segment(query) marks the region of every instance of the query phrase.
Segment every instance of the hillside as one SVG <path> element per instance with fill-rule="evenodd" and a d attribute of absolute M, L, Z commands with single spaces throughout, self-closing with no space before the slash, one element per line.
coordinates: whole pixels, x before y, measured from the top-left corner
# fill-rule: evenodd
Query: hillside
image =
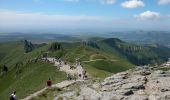
<path fill-rule="evenodd" d="M 65 75 L 66 74 L 58 71 L 56 71 L 55 67 L 52 66 L 48 64 L 40 62 L 36 62 L 38 63 L 31 63 L 24 66 L 22 66 L 22 67 L 18 73 L 16 73 L 16 69 L 13 69 L 11 70 L 0 78 L 0 86 L 1 84 L 0 91 L 0 96 L 2 100 L 8 100 L 9 94 L 14 90 L 18 91 L 17 92 L 18 98 L 22 98 L 46 86 L 46 84 L 45 82 L 50 78 L 52 79 L 54 83 L 57 83 L 62 81 L 66 79 Z"/>
<path fill-rule="evenodd" d="M 117 56 L 118 55 L 108 53 L 101 50 L 95 47 L 90 46 L 85 44 L 81 42 L 78 42 L 74 43 L 61 43 L 64 49 L 53 52 L 52 51 L 49 55 L 54 57 L 61 58 L 69 62 L 70 63 L 74 63 L 76 59 L 79 59 L 83 65 L 84 68 L 94 77 L 105 77 L 109 75 L 111 74 L 109 73 L 114 73 L 119 72 L 125 70 L 126 70 L 133 67 L 133 65 L 126 60 L 122 58 Z M 124 62 L 124 64 L 122 63 L 119 62 Z M 100 64 L 97 62 L 101 62 Z M 109 70 L 112 69 L 111 71 Z"/>
<path fill-rule="evenodd" d="M 15 90 L 18 91 L 18 97 L 25 97 L 25 96 L 38 90 L 45 86 L 45 81 L 49 79 L 47 78 L 51 78 L 55 83 L 65 80 L 65 73 L 64 73 L 57 71 L 56 73 L 56 69 L 51 65 L 50 64 L 35 60 L 38 58 L 40 54 L 46 50 L 46 46 L 37 48 L 31 52 L 27 53 L 25 53 L 24 44 L 25 43 L 22 41 L 17 42 L 10 42 L 1 44 L 0 47 L 1 57 L 0 64 L 1 66 L 5 64 L 7 66 L 8 70 L 8 71 L 4 73 L 1 72 L 0 79 L 0 98 L 4 100 L 7 100 L 11 91 Z"/>
<path fill-rule="evenodd" d="M 143 45 L 138 45 L 130 43 L 127 43 L 115 38 L 109 38 L 111 39 L 106 39 L 102 41 L 99 42 L 106 44 L 105 45 L 109 46 L 119 53 L 120 54 L 127 58 L 130 62 L 136 65 L 140 65 L 155 64 L 161 64 L 161 63 L 166 61 L 170 56 L 170 48 L 163 46 L 157 45 L 159 46 Z"/>
<path fill-rule="evenodd" d="M 146 46 L 138 45 L 127 43 L 115 38 L 111 38 L 107 39 L 103 39 L 79 42 L 55 42 L 47 44 L 35 44 L 28 41 L 22 41 L 12 42 L 0 43 L 0 63 L 1 67 L 0 84 L 0 96 L 3 100 L 7 100 L 7 98 L 12 90 L 17 90 L 18 98 L 22 98 L 44 87 L 47 79 L 51 78 L 54 83 L 60 82 L 66 79 L 66 74 L 58 70 L 51 64 L 47 62 L 43 62 L 40 57 L 44 56 L 53 57 L 58 59 L 59 58 L 69 64 L 75 64 L 75 59 L 79 59 L 83 67 L 89 75 L 89 79 L 93 80 L 94 79 L 99 78 L 100 80 L 105 78 L 109 76 L 114 73 L 125 71 L 132 68 L 136 65 L 154 64 L 164 62 L 169 55 L 168 48 L 159 46 Z M 4 64 L 8 70 L 3 70 Z"/>

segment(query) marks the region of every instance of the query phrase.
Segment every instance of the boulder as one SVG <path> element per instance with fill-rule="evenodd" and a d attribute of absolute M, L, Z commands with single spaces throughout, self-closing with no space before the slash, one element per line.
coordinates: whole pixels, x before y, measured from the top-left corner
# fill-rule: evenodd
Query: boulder
<path fill-rule="evenodd" d="M 129 90 L 125 92 L 124 95 L 127 96 L 134 94 L 132 90 Z"/>
<path fill-rule="evenodd" d="M 120 88 L 125 89 L 135 89 L 136 90 L 141 89 L 145 89 L 145 87 L 143 83 L 137 82 L 139 83 L 135 82 L 137 83 L 129 83 L 125 84 Z"/>
<path fill-rule="evenodd" d="M 140 72 L 140 75 L 146 76 L 151 74 L 151 72 L 146 70 L 144 70 Z"/>
<path fill-rule="evenodd" d="M 128 96 L 133 94 L 135 93 L 131 90 L 125 90 L 121 89 L 123 90 L 117 90 L 116 93 L 121 95 Z"/>
<path fill-rule="evenodd" d="M 147 96 L 148 95 L 131 95 L 133 96 L 129 96 L 128 99 L 129 100 L 149 100 Z"/>

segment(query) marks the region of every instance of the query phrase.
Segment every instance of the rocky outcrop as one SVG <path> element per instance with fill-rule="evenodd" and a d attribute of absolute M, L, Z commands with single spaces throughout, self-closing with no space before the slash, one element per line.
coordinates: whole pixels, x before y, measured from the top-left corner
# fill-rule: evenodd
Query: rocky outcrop
<path fill-rule="evenodd" d="M 53 52 L 56 51 L 63 49 L 61 44 L 57 42 L 53 42 L 55 43 L 52 43 L 48 49 L 48 50 Z"/>
<path fill-rule="evenodd" d="M 25 53 L 32 52 L 35 47 L 34 46 L 32 43 L 26 40 L 24 40 L 24 47 Z"/>
<path fill-rule="evenodd" d="M 91 82 L 93 83 L 87 82 L 89 84 L 80 84 L 79 87 L 80 89 L 78 95 L 75 94 L 77 94 L 73 88 L 71 93 L 68 93 L 66 92 L 58 96 L 62 96 L 66 99 L 65 100 L 73 99 L 74 100 L 170 100 L 170 69 L 169 71 L 157 70 L 158 69 L 153 70 L 153 68 L 135 68 L 137 69 L 132 69 L 125 72 L 118 73 L 106 78 L 101 82 Z M 69 95 L 72 94 L 71 96 Z M 56 100 L 58 99 L 53 99 Z"/>
<path fill-rule="evenodd" d="M 83 41 L 83 44 L 97 49 L 101 49 L 100 48 L 96 42 L 94 41 Z"/>

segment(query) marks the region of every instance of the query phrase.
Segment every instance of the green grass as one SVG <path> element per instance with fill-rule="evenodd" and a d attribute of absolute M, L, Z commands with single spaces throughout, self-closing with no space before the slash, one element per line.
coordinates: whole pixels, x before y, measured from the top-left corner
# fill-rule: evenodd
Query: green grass
<path fill-rule="evenodd" d="M 2 77 L 1 76 L 0 83 L 0 98 L 3 100 L 8 100 L 9 94 L 12 92 L 10 91 L 16 90 L 17 92 L 17 96 L 18 98 L 22 98 L 32 93 L 45 87 L 46 85 L 46 81 L 50 78 L 52 79 L 53 83 L 57 83 L 62 81 L 66 79 L 65 75 L 66 74 L 58 71 L 57 71 L 55 67 L 49 64 L 41 62 L 37 62 L 39 63 L 32 63 L 27 65 L 23 67 L 22 72 L 21 74 L 17 75 L 17 78 L 14 78 L 15 74 L 15 69 L 11 70 L 8 74 Z"/>
<path fill-rule="evenodd" d="M 67 52 L 64 58 L 68 61 L 71 62 L 75 62 L 76 58 L 79 58 L 81 60 L 89 60 L 91 55 L 96 53 L 95 52 L 95 51 L 89 48 L 82 45 L 78 46 L 80 47 L 76 47 L 72 49 L 67 49 Z"/>
<path fill-rule="evenodd" d="M 5 57 L 8 55 L 10 54 L 8 53 L 12 53 L 14 55 L 17 53 L 22 52 L 24 51 L 22 51 L 23 49 L 21 45 L 21 42 L 9 42 L 7 43 L 0 43 L 0 62 L 4 61 L 2 62 L 6 61 L 3 59 L 7 59 Z M 14 52 L 15 52 L 15 53 L 14 53 Z"/>
<path fill-rule="evenodd" d="M 85 63 L 83 63 L 83 68 L 89 73 L 91 77 L 95 78 L 99 78 L 103 79 L 111 75 L 113 73 L 111 73 L 107 71 L 101 70 L 97 68 L 95 68 L 95 67 Z"/>
<path fill-rule="evenodd" d="M 92 54 L 90 60 L 101 59 L 106 59 L 108 58 L 101 54 L 94 54 L 93 56 Z"/>
<path fill-rule="evenodd" d="M 97 69 L 112 73 L 115 73 L 127 70 L 134 67 L 133 66 L 133 65 L 130 64 L 126 62 L 118 61 L 103 60 L 96 60 L 98 61 L 85 62 L 86 65 L 89 65 Z"/>
<path fill-rule="evenodd" d="M 127 63 L 127 58 L 114 48 L 103 42 L 99 42 L 98 44 L 100 45 L 101 51 L 109 55 L 109 57 L 110 55 L 112 59 L 114 59 L 125 60 Z"/>
<path fill-rule="evenodd" d="M 11 70 L 15 65 L 15 64 L 19 62 L 26 63 L 31 60 L 38 57 L 40 55 L 45 51 L 46 51 L 47 47 L 45 46 L 38 48 L 32 52 L 28 53 L 24 53 L 24 46 L 22 42 L 20 40 L 19 42 L 15 42 L 11 43 L 12 42 L 1 44 L 0 47 L 0 56 L 3 56 L 0 59 L 0 65 L 6 64 Z"/>

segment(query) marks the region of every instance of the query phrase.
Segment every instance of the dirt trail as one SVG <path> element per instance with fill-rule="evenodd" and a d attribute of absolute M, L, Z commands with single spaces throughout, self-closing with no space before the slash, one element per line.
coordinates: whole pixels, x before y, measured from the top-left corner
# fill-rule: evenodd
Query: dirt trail
<path fill-rule="evenodd" d="M 97 61 L 106 60 L 104 59 L 96 59 L 94 60 L 82 61 L 83 62 L 90 62 Z M 110 60 L 108 61 L 113 61 L 114 62 L 119 60 Z"/>
<path fill-rule="evenodd" d="M 43 60 L 45 59 L 49 61 L 50 63 L 54 63 L 54 67 L 55 66 L 59 67 L 59 70 L 65 72 L 67 74 L 76 75 L 78 76 L 79 74 L 83 74 L 84 69 L 82 67 L 80 64 L 78 66 L 77 64 L 75 69 L 70 69 L 70 66 L 72 65 L 66 64 L 65 65 L 63 61 L 60 61 L 54 58 L 42 58 Z M 66 80 L 62 82 L 55 84 L 53 84 L 51 88 L 63 88 L 71 85 L 77 82 L 82 81 L 83 81 L 83 76 L 79 77 L 76 78 L 79 80 L 69 80 L 71 81 Z M 35 97 L 40 95 L 48 89 L 48 87 L 46 87 L 30 95 L 23 99 L 20 100 L 30 100 Z"/>
<path fill-rule="evenodd" d="M 78 76 L 80 73 L 81 75 L 81 77 L 76 77 L 80 80 L 83 80 L 83 76 L 82 76 L 84 71 L 83 67 L 79 64 L 81 63 L 79 63 L 75 65 L 72 65 L 76 67 L 73 69 L 71 69 L 71 65 L 63 63 L 65 62 L 63 61 L 60 60 L 60 61 L 54 58 L 48 58 L 46 59 L 50 61 L 50 63 L 54 63 L 54 66 L 58 66 L 60 71 L 62 71 L 66 73 L 67 74 L 69 74 L 73 76 L 75 75 Z"/>
<path fill-rule="evenodd" d="M 35 97 L 40 95 L 48 89 L 51 88 L 63 88 L 71 85 L 77 82 L 77 81 L 81 81 L 79 80 L 75 81 L 74 80 L 70 81 L 65 81 L 55 84 L 50 87 L 46 87 L 38 91 L 23 99 L 20 100 L 30 100 Z"/>

